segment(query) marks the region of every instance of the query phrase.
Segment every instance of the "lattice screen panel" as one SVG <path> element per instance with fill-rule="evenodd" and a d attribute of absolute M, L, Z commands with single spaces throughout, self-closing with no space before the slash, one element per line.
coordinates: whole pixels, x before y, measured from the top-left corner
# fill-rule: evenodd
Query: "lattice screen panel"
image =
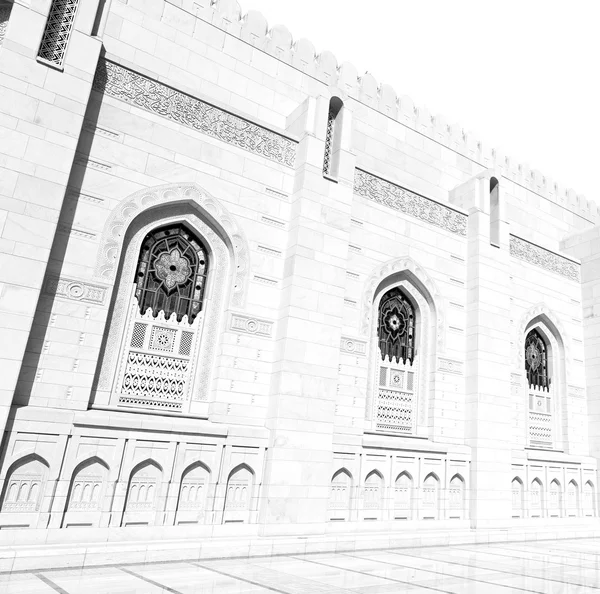
<path fill-rule="evenodd" d="M 53 0 L 39 50 L 38 57 L 52 64 L 61 67 L 63 63 L 74 24 L 78 4 L 78 0 Z"/>

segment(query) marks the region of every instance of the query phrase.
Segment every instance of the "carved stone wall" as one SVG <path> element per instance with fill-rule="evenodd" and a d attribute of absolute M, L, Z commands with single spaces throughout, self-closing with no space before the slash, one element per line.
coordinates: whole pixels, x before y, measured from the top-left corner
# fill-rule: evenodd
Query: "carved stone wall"
<path fill-rule="evenodd" d="M 453 209 L 401 187 L 360 169 L 355 169 L 354 188 L 355 193 L 363 197 L 393 209 L 417 218 L 451 232 L 466 237 L 467 221 L 467 216 Z"/>
<path fill-rule="evenodd" d="M 296 142 L 292 140 L 225 111 L 112 62 L 105 60 L 100 60 L 92 89 L 106 94 L 203 133 L 288 167 L 294 167 Z"/>
<path fill-rule="evenodd" d="M 514 257 L 536 266 L 565 277 L 573 281 L 579 282 L 580 276 L 580 267 L 577 263 L 518 237 L 510 235 L 510 254 Z"/>

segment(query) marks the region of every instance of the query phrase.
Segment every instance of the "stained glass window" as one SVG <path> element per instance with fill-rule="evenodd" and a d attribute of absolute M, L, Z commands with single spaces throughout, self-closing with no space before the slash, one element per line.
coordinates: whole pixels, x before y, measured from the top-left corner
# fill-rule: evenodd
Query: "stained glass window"
<path fill-rule="evenodd" d="M 413 306 L 399 288 L 393 288 L 382 297 L 379 308 L 378 330 L 379 346 L 382 360 L 388 359 L 391 363 L 395 358 L 396 363 L 409 361 L 412 366 L 415 354 L 415 314 Z"/>
<path fill-rule="evenodd" d="M 527 334 L 525 345 L 525 367 L 530 388 L 534 387 L 548 390 L 550 386 L 550 382 L 548 362 L 548 349 L 546 343 L 539 332 L 535 328 Z"/>
<path fill-rule="evenodd" d="M 178 224 L 154 230 L 148 234 L 143 242 L 136 272 L 136 295 L 142 315 L 150 308 L 155 316 L 162 310 L 167 319 L 175 312 L 178 322 L 187 314 L 190 325 L 201 310 L 208 265 L 207 251 L 201 242 L 184 225 Z"/>

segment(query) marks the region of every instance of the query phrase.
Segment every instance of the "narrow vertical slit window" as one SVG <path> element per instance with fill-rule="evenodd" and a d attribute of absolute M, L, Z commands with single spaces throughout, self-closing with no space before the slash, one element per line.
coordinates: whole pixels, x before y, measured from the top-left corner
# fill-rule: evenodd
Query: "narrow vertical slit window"
<path fill-rule="evenodd" d="M 51 6 L 38 54 L 38 58 L 48 63 L 57 67 L 62 67 L 73 28 L 78 5 L 78 0 L 53 0 Z"/>
<path fill-rule="evenodd" d="M 336 182 L 339 172 L 339 159 L 341 147 L 341 135 L 342 121 L 343 101 L 338 97 L 332 97 L 329 104 L 325 143 L 325 147 L 323 167 L 323 175 L 328 178 Z"/>
<path fill-rule="evenodd" d="M 12 2 L 8 2 L 4 0 L 0 0 L 0 48 L 3 44 L 13 4 Z"/>
<path fill-rule="evenodd" d="M 490 180 L 490 244 L 496 247 L 500 247 L 500 219 L 499 188 L 499 182 L 494 176 Z"/>

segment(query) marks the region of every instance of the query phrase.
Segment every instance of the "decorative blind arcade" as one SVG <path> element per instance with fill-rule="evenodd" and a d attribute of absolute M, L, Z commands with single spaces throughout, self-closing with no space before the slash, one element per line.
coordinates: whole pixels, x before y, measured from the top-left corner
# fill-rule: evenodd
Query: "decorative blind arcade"
<path fill-rule="evenodd" d="M 379 308 L 378 325 L 379 349 L 382 361 L 379 366 L 377 408 L 377 429 L 408 434 L 413 431 L 417 372 L 414 364 L 415 354 L 415 313 L 412 305 L 399 288 L 393 288 L 382 297 Z"/>
<path fill-rule="evenodd" d="M 189 398 L 203 322 L 202 308 L 208 263 L 207 253 L 202 243 L 184 225 L 178 224 L 159 228 L 148 234 L 142 244 L 126 325 L 127 336 L 120 357 L 121 364 L 117 382 L 120 405 L 130 407 L 157 408 L 181 411 L 185 400 Z"/>
<path fill-rule="evenodd" d="M 74 24 L 78 4 L 78 0 L 53 0 L 39 50 L 38 54 L 39 58 L 57 66 L 62 66 L 71 34 Z"/>

